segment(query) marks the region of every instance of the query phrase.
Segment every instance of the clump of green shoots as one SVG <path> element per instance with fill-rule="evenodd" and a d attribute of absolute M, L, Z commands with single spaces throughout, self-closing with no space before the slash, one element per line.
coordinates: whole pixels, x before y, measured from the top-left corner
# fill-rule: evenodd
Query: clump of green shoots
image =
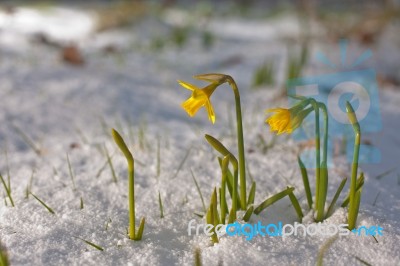
<path fill-rule="evenodd" d="M 215 138 L 209 135 L 205 135 L 207 142 L 218 152 L 223 156 L 219 159 L 222 175 L 220 188 L 215 187 L 211 196 L 210 204 L 206 214 L 207 223 L 214 225 L 211 238 L 214 243 L 218 243 L 218 237 L 215 232 L 215 228 L 219 225 L 233 222 L 238 219 L 237 214 L 239 210 L 245 211 L 244 216 L 240 218 L 248 222 L 253 212 L 257 214 L 278 200 L 288 195 L 292 202 L 297 203 L 297 205 L 294 204 L 297 213 L 303 215 L 298 209 L 298 202 L 293 193 L 294 188 L 289 187 L 285 190 L 271 197 L 255 208 L 254 204 L 256 189 L 256 184 L 252 179 L 249 195 L 246 188 L 246 172 L 244 144 L 241 107 L 239 90 L 233 78 L 227 75 L 221 74 L 206 74 L 194 76 L 196 79 L 205 80 L 211 84 L 201 89 L 187 82 L 179 81 L 180 85 L 193 92 L 191 97 L 181 105 L 191 117 L 195 114 L 200 107 L 205 106 L 211 122 L 215 123 L 215 115 L 211 103 L 209 99 L 216 88 L 225 83 L 229 84 L 233 92 L 235 101 L 237 134 L 238 155 L 238 159 L 219 141 Z M 231 198 L 231 207 L 229 210 L 226 198 L 227 194 L 226 187 Z M 230 164 L 233 169 L 233 173 L 229 168 Z"/>
<path fill-rule="evenodd" d="M 347 178 L 342 180 L 328 208 L 327 212 L 325 212 L 325 205 L 327 196 L 328 182 L 327 157 L 328 141 L 328 115 L 326 106 L 312 98 L 308 98 L 297 96 L 292 97 L 301 101 L 289 109 L 281 108 L 272 109 L 269 111 L 277 113 L 268 118 L 266 122 L 270 125 L 271 129 L 278 132 L 278 134 L 285 133 L 290 134 L 300 126 L 305 118 L 314 110 L 315 116 L 315 129 L 316 171 L 316 189 L 314 202 L 311 192 L 307 170 L 299 156 L 298 161 L 302 177 L 308 205 L 311 210 L 313 207 L 316 214 L 315 221 L 320 222 L 328 217 L 333 213 L 335 205 L 346 183 Z M 351 181 L 349 194 L 341 206 L 344 207 L 350 204 L 348 212 L 348 221 L 350 231 L 354 228 L 358 214 L 359 207 L 362 188 L 364 181 L 363 172 L 357 180 L 357 173 L 361 133 L 359 124 L 351 104 L 347 101 L 346 108 L 349 120 L 352 124 L 355 135 L 354 155 L 353 157 Z M 321 144 L 320 142 L 319 111 L 322 111 L 324 123 L 324 133 L 322 151 L 322 162 L 320 157 Z M 297 206 L 298 211 L 300 215 L 300 206 Z M 298 205 L 292 200 L 293 206 Z"/>
<path fill-rule="evenodd" d="M 128 165 L 128 180 L 129 196 L 128 194 L 129 202 L 129 231 L 128 229 L 129 238 L 133 240 L 141 240 L 143 234 L 145 222 L 145 218 L 143 217 L 140 222 L 138 232 L 136 232 L 135 227 L 135 205 L 134 182 L 134 159 L 125 142 L 119 133 L 114 129 L 112 129 L 112 135 L 115 142 L 118 146 L 124 155 L 127 161 Z"/>

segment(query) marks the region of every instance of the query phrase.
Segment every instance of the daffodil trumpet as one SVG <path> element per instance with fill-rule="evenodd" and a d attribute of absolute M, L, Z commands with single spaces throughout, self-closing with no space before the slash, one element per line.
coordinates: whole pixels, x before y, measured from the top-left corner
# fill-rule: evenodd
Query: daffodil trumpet
<path fill-rule="evenodd" d="M 216 119 L 213 107 L 210 100 L 212 94 L 217 87 L 225 83 L 229 84 L 233 91 L 235 100 L 237 127 L 238 148 L 239 162 L 240 188 L 240 205 L 241 209 L 245 210 L 247 209 L 246 184 L 246 173 L 243 135 L 242 116 L 239 90 L 233 78 L 228 75 L 213 73 L 209 74 L 203 74 L 194 76 L 195 79 L 206 81 L 210 83 L 209 85 L 203 88 L 199 88 L 192 84 L 182 81 L 178 81 L 179 84 L 192 92 L 191 97 L 182 103 L 182 108 L 187 112 L 189 116 L 193 117 L 201 107 L 205 107 L 210 121 L 214 124 Z"/>

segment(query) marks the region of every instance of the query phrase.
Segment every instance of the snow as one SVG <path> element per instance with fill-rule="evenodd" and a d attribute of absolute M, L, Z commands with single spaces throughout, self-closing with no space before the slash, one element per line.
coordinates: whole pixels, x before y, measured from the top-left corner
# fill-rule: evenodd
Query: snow
<path fill-rule="evenodd" d="M 234 152 L 236 148 L 229 117 L 234 117 L 233 96 L 227 85 L 218 89 L 212 99 L 217 117 L 216 124 L 211 126 L 203 109 L 195 118 L 189 118 L 179 105 L 190 95 L 176 83 L 177 78 L 202 85 L 191 79 L 192 75 L 207 72 L 229 73 L 237 82 L 241 92 L 245 134 L 246 158 L 252 175 L 257 182 L 256 204 L 292 184 L 304 210 L 307 204 L 296 160 L 297 144 L 289 138 L 279 137 L 276 145 L 263 154 L 257 139 L 259 135 L 271 142 L 272 136 L 264 122 L 264 109 L 285 105 L 286 100 L 275 100 L 279 89 L 265 88 L 256 91 L 248 89 L 254 68 L 269 58 L 278 62 L 279 71 L 284 72 L 283 62 L 288 54 L 281 38 L 297 33 L 293 18 L 283 17 L 281 22 L 255 19 L 250 22 L 240 18 L 212 19 L 208 26 L 218 38 L 210 50 L 204 49 L 196 30 L 182 50 L 169 43 L 160 52 L 149 49 L 151 37 L 166 26 L 182 23 L 189 15 L 183 11 L 176 22 L 168 12 L 161 21 L 148 18 L 129 27 L 95 33 L 96 17 L 90 12 L 62 7 L 40 10 L 19 7 L 14 14 L 0 13 L 0 97 L 2 101 L 0 116 L 0 173 L 6 177 L 9 168 L 15 208 L 0 203 L 0 240 L 7 248 L 12 265 L 193 265 L 195 247 L 201 248 L 203 265 L 216 265 L 219 261 L 226 265 L 290 265 L 315 264 L 319 250 L 329 238 L 324 236 L 260 237 L 247 241 L 242 236 L 222 237 L 219 244 L 213 246 L 205 235 L 187 236 L 187 225 L 190 220 L 203 223 L 193 212 L 201 212 L 201 202 L 191 176 L 191 169 L 195 175 L 207 204 L 213 187 L 220 183 L 220 172 L 215 154 L 204 139 L 204 134 L 211 134 L 224 142 Z M 379 179 L 374 177 L 398 165 L 397 147 L 400 143 L 398 117 L 399 88 L 380 88 L 384 130 L 371 140 L 382 152 L 382 162 L 377 165 L 361 165 L 366 174 L 358 225 L 379 225 L 384 228 L 384 236 L 377 236 L 378 243 L 371 237 L 339 236 L 323 257 L 327 265 L 362 265 L 355 256 L 373 265 L 396 265 L 400 260 L 398 249 L 400 210 L 398 169 Z M 127 173 L 125 160 L 111 138 L 111 127 L 117 128 L 128 142 L 137 161 L 135 166 L 136 220 L 145 215 L 146 222 L 143 240 L 136 242 L 128 239 L 126 233 L 128 225 Z M 293 224 L 298 218 L 289 200 L 285 198 L 251 219 L 250 223 L 261 221 L 265 224 L 280 222 Z M 32 35 L 41 33 L 60 45 L 77 44 L 86 61 L 84 66 L 70 66 L 60 59 L 60 48 L 32 42 Z M 328 197 L 329 203 L 344 173 L 350 173 L 350 167 L 343 157 L 338 157 L 330 174 Z M 52 215 L 30 195 L 27 199 L 24 192 L 34 171 L 31 191 L 52 208 L 56 214 Z M 106 162 L 103 143 L 111 154 L 119 182 L 113 183 L 109 166 L 102 169 Z M 346 222 L 346 209 L 338 208 L 326 222 L 335 224 Z M 41 149 L 41 155 L 36 154 L 15 128 L 22 130 Z M 161 174 L 157 178 L 157 138 L 160 138 Z M 337 45 L 321 42 L 312 51 L 333 49 Z M 67 153 L 70 159 L 77 189 L 73 189 L 67 162 Z M 162 197 L 165 217 L 159 218 L 158 191 Z M 103 253 L 86 244 L 77 237 L 90 241 L 104 248 Z M 117 52 L 105 53 L 104 47 L 114 45 Z M 178 168 L 190 148 L 189 156 L 178 172 Z M 311 222 L 312 213 L 308 213 L 303 223 Z M 374 53 L 383 54 L 379 45 Z M 84 208 L 80 209 L 80 198 L 84 201 Z M 144 134 L 141 147 L 140 132 Z"/>

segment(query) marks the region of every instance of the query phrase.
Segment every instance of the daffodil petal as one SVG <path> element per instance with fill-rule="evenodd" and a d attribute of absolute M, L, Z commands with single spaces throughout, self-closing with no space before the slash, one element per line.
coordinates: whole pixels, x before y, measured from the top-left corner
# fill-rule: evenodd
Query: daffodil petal
<path fill-rule="evenodd" d="M 178 80 L 178 83 L 183 87 L 191 91 L 195 91 L 193 90 L 198 89 L 195 85 L 188 83 L 184 81 Z"/>
<path fill-rule="evenodd" d="M 208 115 L 210 121 L 214 124 L 215 122 L 215 117 L 216 119 L 215 114 L 213 108 L 213 107 L 210 101 L 207 101 L 205 105 Z"/>

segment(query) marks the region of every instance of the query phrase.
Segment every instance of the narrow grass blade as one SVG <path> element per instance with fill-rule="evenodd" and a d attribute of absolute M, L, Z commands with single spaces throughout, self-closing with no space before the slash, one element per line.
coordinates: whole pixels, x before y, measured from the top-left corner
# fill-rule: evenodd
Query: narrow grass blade
<path fill-rule="evenodd" d="M 382 191 L 379 191 L 376 196 L 372 205 L 373 206 L 375 206 L 378 198 L 381 192 Z"/>
<path fill-rule="evenodd" d="M 317 260 L 317 266 L 322 266 L 323 264 L 323 258 L 325 254 L 327 251 L 337 239 L 339 237 L 336 235 L 327 240 L 321 247 L 318 253 Z"/>
<path fill-rule="evenodd" d="M 139 228 L 135 238 L 135 240 L 139 241 L 140 240 L 141 240 L 143 235 L 145 223 L 145 217 L 143 217 L 140 222 Z"/>
<path fill-rule="evenodd" d="M 246 165 L 247 173 L 248 175 L 246 176 L 249 176 L 251 182 L 253 183 L 254 181 L 253 175 L 251 173 L 248 165 L 249 165 L 246 161 Z"/>
<path fill-rule="evenodd" d="M 196 248 L 194 252 L 194 265 L 197 266 L 202 266 L 201 257 L 201 252 L 200 248 Z"/>
<path fill-rule="evenodd" d="M 362 172 L 357 180 L 356 190 L 362 189 L 360 188 L 363 186 L 364 182 L 364 176 Z M 342 207 L 347 207 L 349 203 L 350 197 L 349 193 L 344 200 L 341 206 Z"/>
<path fill-rule="evenodd" d="M 162 201 L 161 196 L 159 191 L 158 195 L 158 199 L 160 212 L 160 218 L 164 218 L 164 214 Z"/>
<path fill-rule="evenodd" d="M 250 206 L 243 217 L 243 220 L 246 222 L 248 222 L 252 214 L 253 214 L 254 206 Z"/>
<path fill-rule="evenodd" d="M 103 116 L 101 116 L 100 118 L 99 116 L 99 121 L 102 129 L 103 131 L 106 136 L 109 136 L 109 127 Z"/>
<path fill-rule="evenodd" d="M 252 205 L 254 203 L 256 188 L 256 184 L 253 180 L 249 195 L 248 200 L 247 206 L 248 205 Z"/>
<path fill-rule="evenodd" d="M 133 145 L 135 144 L 134 130 L 132 124 L 131 118 L 129 118 L 128 136 L 129 140 L 132 146 Z"/>
<path fill-rule="evenodd" d="M 82 141 L 84 144 L 88 144 L 89 143 L 88 139 L 84 134 L 80 128 L 76 127 L 75 129 L 77 133 L 80 137 Z"/>
<path fill-rule="evenodd" d="M 105 250 L 100 246 L 89 241 L 79 237 L 75 237 L 78 239 L 79 239 L 85 243 L 93 247 L 98 250 L 103 251 Z"/>
<path fill-rule="evenodd" d="M 43 206 L 52 214 L 55 215 L 55 213 L 52 208 L 51 208 L 40 199 L 35 195 L 31 192 L 30 194 Z"/>
<path fill-rule="evenodd" d="M 97 171 L 96 178 L 98 178 L 102 173 L 108 164 L 108 160 L 106 160 L 100 169 Z M 110 159 L 112 157 L 111 155 Z"/>
<path fill-rule="evenodd" d="M 14 204 L 14 203 L 11 193 L 11 192 L 9 188 L 6 183 L 6 182 L 1 174 L 0 173 L 0 178 L 4 188 L 11 203 L 12 207 L 16 206 Z"/>
<path fill-rule="evenodd" d="M 205 214 L 196 212 L 192 213 L 200 218 L 202 218 L 206 215 Z"/>
<path fill-rule="evenodd" d="M 10 173 L 9 164 L 8 156 L 7 147 L 5 150 L 6 165 L 7 169 L 6 167 L 7 177 L 7 185 L 10 192 L 11 192 L 11 177 Z"/>
<path fill-rule="evenodd" d="M 83 199 L 84 198 L 80 197 L 80 209 L 83 209 L 84 208 L 84 204 Z"/>
<path fill-rule="evenodd" d="M 379 180 L 386 176 L 395 170 L 396 170 L 397 167 L 395 167 L 393 168 L 388 170 L 380 174 L 375 177 L 378 181 Z"/>
<path fill-rule="evenodd" d="M 41 149 L 37 147 L 35 143 L 18 127 L 15 125 L 13 125 L 13 126 L 15 130 L 28 145 L 28 146 L 32 148 L 32 149 L 37 155 L 41 156 L 42 154 L 42 153 Z"/>
<path fill-rule="evenodd" d="M 173 177 L 171 178 L 176 178 L 184 164 L 189 156 L 189 155 L 191 151 L 192 147 L 190 147 L 186 153 L 183 159 L 179 165 Z"/>
<path fill-rule="evenodd" d="M 191 174 L 196 187 L 200 197 L 202 204 L 204 212 L 206 212 L 207 211 L 203 196 L 199 186 L 192 170 L 191 168 L 190 170 Z"/>
<path fill-rule="evenodd" d="M 105 227 L 106 232 L 107 231 L 110 223 L 112 223 L 112 221 L 110 217 L 109 220 L 106 222 Z"/>
<path fill-rule="evenodd" d="M 312 199 L 311 189 L 310 188 L 308 175 L 307 170 L 304 165 L 300 157 L 298 157 L 298 162 L 300 169 L 303 181 L 305 191 L 309 208 L 312 209 L 313 200 Z"/>
<path fill-rule="evenodd" d="M 279 200 L 288 195 L 295 190 L 294 189 L 293 187 L 290 187 L 272 196 L 261 203 L 254 211 L 254 213 L 258 215 L 261 212 L 266 208 L 268 207 Z"/>
<path fill-rule="evenodd" d="M 336 203 L 338 198 L 339 198 L 340 194 L 342 191 L 347 181 L 347 178 L 344 178 L 341 182 L 331 202 L 325 217 L 326 218 L 332 215 Z"/>
<path fill-rule="evenodd" d="M 161 168 L 161 160 L 160 143 L 160 136 L 158 136 L 157 141 L 157 162 L 156 166 L 157 164 L 156 176 L 158 177 L 160 176 Z"/>
<path fill-rule="evenodd" d="M 25 193 L 25 198 L 28 199 L 30 192 L 32 188 L 33 176 L 34 178 L 35 171 L 33 168 L 32 171 L 29 181 L 29 182 L 26 188 L 25 192 L 26 194 Z"/>
<path fill-rule="evenodd" d="M 362 259 L 357 256 L 355 256 L 353 257 L 364 265 L 369 266 L 373 266 L 371 264 Z"/>
<path fill-rule="evenodd" d="M 114 182 L 116 183 L 118 182 L 117 178 L 113 165 L 111 157 L 105 144 L 103 146 L 105 153 L 107 161 L 108 166 L 109 165 L 112 176 Z"/>
<path fill-rule="evenodd" d="M 294 194 L 293 191 L 289 193 L 289 197 L 292 204 L 297 214 L 297 217 L 298 215 L 300 221 L 302 221 L 302 219 L 304 216 L 299 203 L 298 200 Z M 289 187 L 288 188 L 289 190 Z"/>
<path fill-rule="evenodd" d="M 142 121 L 139 126 L 138 133 L 139 145 L 140 149 L 142 149 L 143 150 L 146 146 L 145 134 L 146 128 L 146 122 L 144 121 Z"/>
<path fill-rule="evenodd" d="M 68 152 L 66 155 L 67 159 L 68 167 L 71 180 L 73 185 L 73 189 L 76 190 L 75 179 L 75 178 L 72 168 L 69 157 Z"/>

